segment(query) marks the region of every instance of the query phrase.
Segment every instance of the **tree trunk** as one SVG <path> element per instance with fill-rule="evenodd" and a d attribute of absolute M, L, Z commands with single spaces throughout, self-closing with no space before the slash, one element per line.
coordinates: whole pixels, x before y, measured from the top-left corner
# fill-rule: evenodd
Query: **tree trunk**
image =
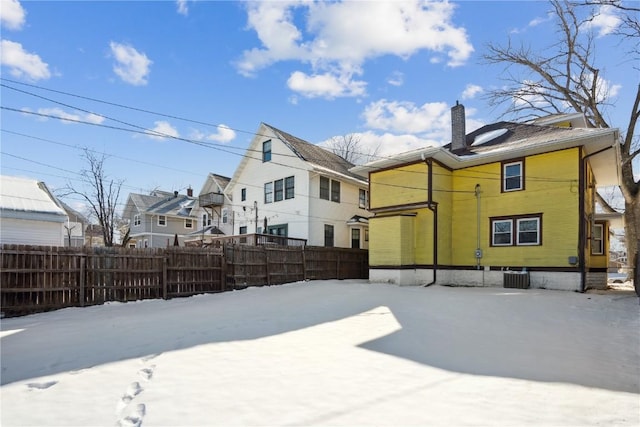
<path fill-rule="evenodd" d="M 636 258 L 636 254 L 638 250 L 638 239 L 640 239 L 640 195 L 636 195 L 634 199 L 625 200 L 625 212 L 624 216 L 625 224 L 625 237 L 627 252 L 627 266 L 633 266 Z"/>

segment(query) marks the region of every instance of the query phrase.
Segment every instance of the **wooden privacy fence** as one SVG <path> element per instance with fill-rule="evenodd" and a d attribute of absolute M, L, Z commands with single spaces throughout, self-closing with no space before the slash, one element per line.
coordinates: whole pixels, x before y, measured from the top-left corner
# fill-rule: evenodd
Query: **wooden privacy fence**
<path fill-rule="evenodd" d="M 227 291 L 251 286 L 274 285 L 304 280 L 362 278 L 368 278 L 368 252 L 364 250 L 339 248 L 227 245 L 217 249 L 173 247 L 152 249 L 116 248 L 78 248 L 5 245 L 0 248 L 0 310 L 3 316 L 16 316 L 68 307 L 96 305 L 111 301 L 125 302 L 146 299 L 171 298 Z"/>

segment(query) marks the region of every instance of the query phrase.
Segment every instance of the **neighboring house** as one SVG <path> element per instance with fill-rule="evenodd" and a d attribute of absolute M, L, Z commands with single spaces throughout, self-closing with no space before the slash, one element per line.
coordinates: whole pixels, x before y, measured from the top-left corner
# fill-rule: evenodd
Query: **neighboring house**
<path fill-rule="evenodd" d="M 306 240 L 307 245 L 368 248 L 368 189 L 366 180 L 348 171 L 354 165 L 331 152 L 266 124 L 262 123 L 227 187 L 226 192 L 234 204 L 233 222 L 235 234 L 260 233 L 277 235 Z"/>
<path fill-rule="evenodd" d="M 129 194 L 123 213 L 123 218 L 129 221 L 130 231 L 129 247 L 134 245 L 139 248 L 156 247 L 165 247 L 173 245 L 176 234 L 179 245 L 184 245 L 185 236 L 197 229 L 197 219 L 192 212 L 198 200 L 193 197 L 192 191 L 189 187 L 186 196 L 177 192 L 154 191 L 151 195 L 146 195 L 133 193 Z"/>
<path fill-rule="evenodd" d="M 64 226 L 68 220 L 68 216 L 59 202 L 48 189 L 45 183 L 35 180 L 9 176 L 0 176 L 0 244 L 44 245 L 49 246 L 64 246 L 65 242 Z"/>
<path fill-rule="evenodd" d="M 208 242 L 213 237 L 218 237 L 233 234 L 233 208 L 231 198 L 224 192 L 230 181 L 230 178 L 215 174 L 209 173 L 205 182 L 202 187 L 198 196 L 198 203 L 196 208 L 192 212 L 194 216 L 200 220 L 198 229 L 196 229 L 187 236 L 186 242 L 199 244 Z"/>
<path fill-rule="evenodd" d="M 62 201 L 59 201 L 60 205 L 65 211 L 68 217 L 68 221 L 64 226 L 64 246 L 71 247 L 81 247 L 85 245 L 85 230 L 89 223 L 86 217 L 75 210 Z"/>
<path fill-rule="evenodd" d="M 533 287 L 582 291 L 591 286 L 606 286 L 606 270 L 609 246 L 609 220 L 595 214 L 596 186 L 618 185 L 620 173 L 619 135 L 617 129 L 587 129 L 581 115 L 566 115 L 528 123 L 501 122 L 485 126 L 467 135 L 464 129 L 464 106 L 456 105 L 452 110 L 452 143 L 443 147 L 430 147 L 409 152 L 352 169 L 370 178 L 370 211 L 376 215 L 370 219 L 370 280 L 409 284 L 438 284 L 504 286 L 523 281 Z"/>
<path fill-rule="evenodd" d="M 94 247 L 103 247 L 105 246 L 104 242 L 104 238 L 103 229 L 101 225 L 97 224 L 88 224 L 85 229 L 85 246 Z"/>

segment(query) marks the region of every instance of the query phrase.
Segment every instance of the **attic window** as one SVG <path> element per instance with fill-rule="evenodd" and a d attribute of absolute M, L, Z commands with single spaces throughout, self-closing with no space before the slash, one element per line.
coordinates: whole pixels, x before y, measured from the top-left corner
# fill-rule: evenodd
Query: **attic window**
<path fill-rule="evenodd" d="M 267 141 L 263 142 L 263 147 L 262 160 L 263 162 L 267 162 L 271 161 L 271 157 L 272 153 L 271 148 L 271 139 Z"/>

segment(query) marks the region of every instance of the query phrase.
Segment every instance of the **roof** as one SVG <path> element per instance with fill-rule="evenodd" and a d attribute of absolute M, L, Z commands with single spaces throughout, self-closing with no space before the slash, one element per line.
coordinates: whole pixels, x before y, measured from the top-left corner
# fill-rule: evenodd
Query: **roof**
<path fill-rule="evenodd" d="M 41 216 L 46 216 L 50 219 L 56 221 L 61 221 L 66 220 L 67 214 L 61 206 L 58 201 L 49 190 L 45 183 L 32 179 L 0 175 L 0 209 L 4 216 L 20 217 L 26 214 L 37 214 Z"/>
<path fill-rule="evenodd" d="M 263 122 L 263 125 L 273 131 L 284 144 L 287 145 L 296 156 L 302 160 L 327 171 L 331 171 L 350 178 L 362 181 L 362 177 L 350 171 L 355 165 L 338 155 L 328 150 L 285 132 Z"/>
<path fill-rule="evenodd" d="M 70 221 L 84 223 L 89 223 L 88 219 L 82 214 L 65 203 L 60 200 L 57 200 L 66 212 L 69 217 Z"/>
<path fill-rule="evenodd" d="M 133 203 L 138 213 L 185 217 L 191 217 L 191 211 L 198 199 L 194 197 L 190 197 L 186 195 L 161 191 L 157 191 L 151 195 L 147 195 L 132 193 L 129 194 L 129 198 L 123 216 L 128 216 L 132 213 L 128 212 L 131 207 L 129 202 Z"/>
<path fill-rule="evenodd" d="M 589 159 L 599 185 L 615 185 L 619 183 L 620 171 L 620 153 L 619 134 L 617 129 L 607 128 L 561 127 L 502 121 L 482 127 L 466 135 L 466 147 L 455 152 L 450 151 L 451 143 L 441 147 L 428 147 L 408 152 L 352 168 L 353 173 L 367 174 L 372 171 L 420 161 L 424 158 L 432 158 L 452 169 L 458 169 L 575 147 L 584 147 L 585 154 Z"/>

